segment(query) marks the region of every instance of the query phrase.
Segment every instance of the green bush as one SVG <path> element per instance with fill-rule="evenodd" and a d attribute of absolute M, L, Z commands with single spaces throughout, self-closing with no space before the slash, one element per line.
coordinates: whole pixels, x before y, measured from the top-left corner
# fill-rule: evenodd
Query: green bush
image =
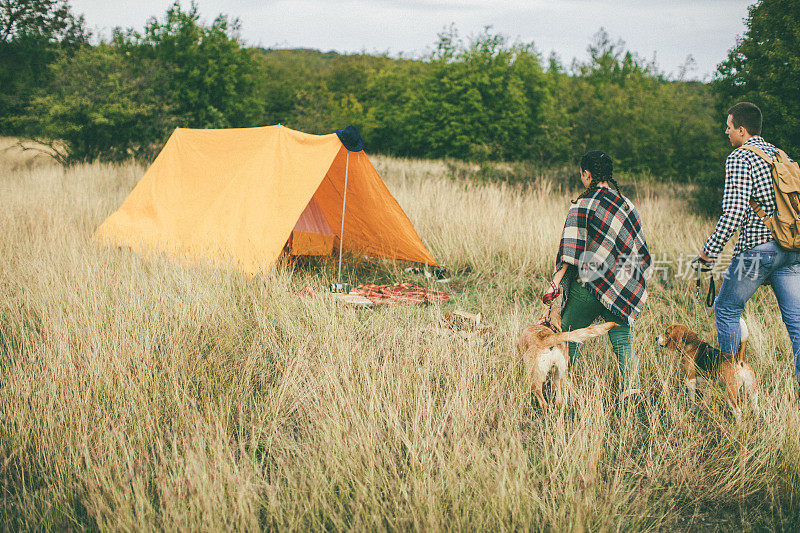
<path fill-rule="evenodd" d="M 120 160 L 136 155 L 147 155 L 152 153 L 162 140 L 165 131 L 175 124 L 170 110 L 161 104 L 145 68 L 132 69 L 123 53 L 115 47 L 104 44 L 99 46 L 82 49 L 72 57 L 59 60 L 50 67 L 51 80 L 48 93 L 33 98 L 29 108 L 29 126 L 36 129 L 41 142 L 52 144 L 62 164 L 90 160 Z"/>
<path fill-rule="evenodd" d="M 707 171 L 700 174 L 694 179 L 692 193 L 690 199 L 690 204 L 693 211 L 697 214 L 711 218 L 718 218 L 722 213 L 722 198 L 724 190 L 724 169 L 721 165 L 717 171 Z"/>
<path fill-rule="evenodd" d="M 60 58 L 66 57 L 87 46 L 90 34 L 86 27 L 84 18 L 73 13 L 68 0 L 1 0 L 0 5 L 0 134 L 20 135 L 25 133 L 25 120 L 26 108 L 33 94 L 48 85 L 48 67 Z"/>

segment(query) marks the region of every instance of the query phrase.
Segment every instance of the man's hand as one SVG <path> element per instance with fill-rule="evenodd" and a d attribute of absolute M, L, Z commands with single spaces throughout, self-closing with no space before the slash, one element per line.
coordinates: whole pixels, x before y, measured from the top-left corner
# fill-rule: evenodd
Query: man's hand
<path fill-rule="evenodd" d="M 698 270 L 701 272 L 707 272 L 711 270 L 713 266 L 714 260 L 708 257 L 702 250 L 699 255 L 694 258 L 690 263 L 690 265 L 693 269 Z"/>

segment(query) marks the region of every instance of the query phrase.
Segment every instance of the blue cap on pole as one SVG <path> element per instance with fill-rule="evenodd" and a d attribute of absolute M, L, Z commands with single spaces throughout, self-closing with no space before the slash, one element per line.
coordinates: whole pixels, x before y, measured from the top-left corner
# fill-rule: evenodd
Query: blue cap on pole
<path fill-rule="evenodd" d="M 345 128 L 335 130 L 335 132 L 338 137 L 347 150 L 354 152 L 362 151 L 364 148 L 364 143 L 360 133 L 355 126 L 350 125 Z"/>

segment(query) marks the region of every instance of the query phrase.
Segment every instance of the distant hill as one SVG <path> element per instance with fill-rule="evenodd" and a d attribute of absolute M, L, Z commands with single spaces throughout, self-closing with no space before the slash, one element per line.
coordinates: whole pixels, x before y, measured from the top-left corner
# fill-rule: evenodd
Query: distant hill
<path fill-rule="evenodd" d="M 305 70 L 318 71 L 323 71 L 328 70 L 335 61 L 342 55 L 334 51 L 324 52 L 318 50 L 302 48 L 290 49 L 268 49 L 258 47 L 253 49 L 260 54 L 267 62 L 274 63 L 293 64 Z"/>
<path fill-rule="evenodd" d="M 394 63 L 398 64 L 419 61 L 402 58 L 392 58 L 386 55 L 361 53 L 343 54 L 333 51 L 323 52 L 319 50 L 306 48 L 284 49 L 274 49 L 257 47 L 253 48 L 268 67 L 290 67 L 298 72 L 324 75 L 344 64 L 357 66 L 364 69 L 379 69 L 384 67 L 388 64 Z"/>

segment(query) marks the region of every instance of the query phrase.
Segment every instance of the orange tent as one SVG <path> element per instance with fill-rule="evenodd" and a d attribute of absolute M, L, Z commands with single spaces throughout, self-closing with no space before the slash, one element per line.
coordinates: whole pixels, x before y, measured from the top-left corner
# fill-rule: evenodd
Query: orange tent
<path fill-rule="evenodd" d="M 216 263 L 233 262 L 250 275 L 271 266 L 288 243 L 293 253 L 328 253 L 331 247 L 344 241 L 344 250 L 382 257 L 436 265 L 408 218 L 395 200 L 359 145 L 348 150 L 337 134 L 311 135 L 280 126 L 252 128 L 206 130 L 177 128 L 156 159 L 117 211 L 100 225 L 93 237 L 97 242 L 117 246 L 128 246 L 138 252 L 159 251 L 191 261 L 206 260 Z"/>

